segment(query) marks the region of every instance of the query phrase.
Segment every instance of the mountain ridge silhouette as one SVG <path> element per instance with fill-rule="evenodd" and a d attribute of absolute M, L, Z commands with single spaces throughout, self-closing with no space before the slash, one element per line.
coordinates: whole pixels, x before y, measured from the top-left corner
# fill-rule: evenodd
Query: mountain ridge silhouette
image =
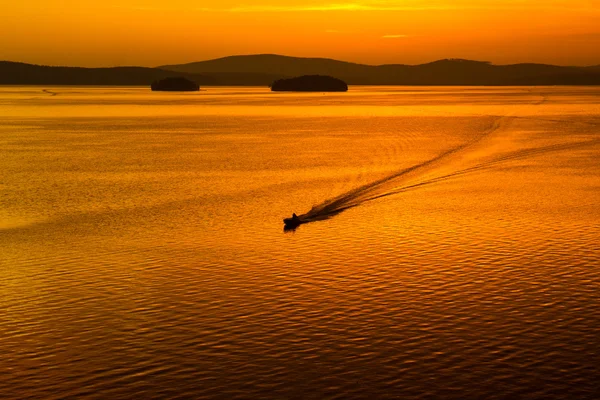
<path fill-rule="evenodd" d="M 303 75 L 329 75 L 343 80 L 352 85 L 512 85 L 538 85 L 542 84 L 553 85 L 557 84 L 570 85 L 600 85 L 599 67 L 562 66 L 534 63 L 524 63 L 504 65 L 495 65 L 489 62 L 463 59 L 444 59 L 416 65 L 396 64 L 369 65 L 324 58 L 314 58 L 294 57 L 271 54 L 258 54 L 256 55 L 238 55 L 184 64 L 164 65 L 158 68 L 179 72 L 211 74 L 217 71 L 233 73 L 261 73 L 269 72 L 288 77 Z"/>
<path fill-rule="evenodd" d="M 309 58 L 285 56 L 273 54 L 237 55 L 183 64 L 175 64 L 156 67 L 124 67 L 92 68 L 57 66 L 46 66 L 7 61 L 0 61 L 0 84 L 25 85 L 149 85 L 155 80 L 176 76 L 186 77 L 202 86 L 228 85 L 247 86 L 270 86 L 275 80 L 304 75 L 326 75 L 341 79 L 351 85 L 455 85 L 478 86 L 537 85 L 600 85 L 600 66 L 561 66 L 533 63 L 525 63 L 505 65 L 496 65 L 489 62 L 460 59 L 445 59 L 417 65 L 395 64 L 369 65 L 324 58 Z"/>

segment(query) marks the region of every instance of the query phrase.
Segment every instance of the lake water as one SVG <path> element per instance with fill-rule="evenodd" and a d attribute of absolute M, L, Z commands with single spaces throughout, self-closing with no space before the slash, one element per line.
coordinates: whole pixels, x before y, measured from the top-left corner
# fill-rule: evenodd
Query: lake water
<path fill-rule="evenodd" d="M 600 87 L 513 87 L 492 88 L 352 87 L 348 93 L 325 94 L 270 93 L 267 88 L 212 88 L 188 94 L 154 93 L 145 88 L 0 87 L 0 398 L 266 398 L 281 399 L 360 398 L 553 399 L 598 398 L 600 385 Z M 293 212 L 314 221 L 284 233 L 282 220 Z"/>

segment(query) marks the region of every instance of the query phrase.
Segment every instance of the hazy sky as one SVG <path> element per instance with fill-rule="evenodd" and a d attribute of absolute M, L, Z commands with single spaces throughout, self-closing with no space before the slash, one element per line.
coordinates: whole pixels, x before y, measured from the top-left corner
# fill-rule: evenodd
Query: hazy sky
<path fill-rule="evenodd" d="M 328 57 L 371 64 L 392 63 L 414 64 L 444 58 L 464 58 L 491 61 L 495 63 L 536 62 L 577 65 L 600 64 L 600 0 L 485 0 L 475 1 L 457 0 L 333 1 L 295 0 L 224 0 L 218 1 L 188 0 L 20 0 L 7 2 L 0 9 L 0 59 L 55 65 L 105 66 L 114 65 L 155 65 L 189 62 L 236 54 L 273 53 L 296 56 Z"/>

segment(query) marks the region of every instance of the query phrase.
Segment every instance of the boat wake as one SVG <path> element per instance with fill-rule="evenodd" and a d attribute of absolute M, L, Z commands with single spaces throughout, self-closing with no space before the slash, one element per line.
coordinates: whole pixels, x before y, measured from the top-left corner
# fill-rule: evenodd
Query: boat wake
<path fill-rule="evenodd" d="M 400 170 L 383 178 L 359 187 L 335 197 L 315 206 L 308 212 L 298 216 L 301 224 L 328 219 L 350 208 L 355 207 L 368 201 L 398 193 L 403 184 L 412 181 L 430 171 L 441 167 L 441 165 L 448 163 L 449 159 L 460 154 L 469 148 L 480 142 L 510 122 L 509 117 L 498 117 L 487 130 L 485 130 L 474 138 L 460 145 L 450 149 L 428 160 L 410 167 Z M 295 227 L 288 226 L 294 230 Z"/>
<path fill-rule="evenodd" d="M 398 171 L 385 177 L 354 189 L 316 205 L 309 211 L 298 216 L 293 225 L 286 225 L 286 230 L 293 230 L 302 224 L 329 219 L 344 211 L 370 201 L 412 190 L 428 185 L 460 177 L 468 174 L 481 172 L 488 169 L 502 167 L 512 161 L 520 160 L 545 154 L 600 144 L 600 139 L 588 140 L 529 148 L 509 149 L 493 152 L 486 148 L 484 141 L 500 131 L 506 129 L 512 121 L 521 117 L 503 116 L 497 118 L 490 127 L 474 138 L 465 143 L 444 152 L 426 161 Z M 484 150 L 481 157 L 477 155 L 479 149 Z"/>

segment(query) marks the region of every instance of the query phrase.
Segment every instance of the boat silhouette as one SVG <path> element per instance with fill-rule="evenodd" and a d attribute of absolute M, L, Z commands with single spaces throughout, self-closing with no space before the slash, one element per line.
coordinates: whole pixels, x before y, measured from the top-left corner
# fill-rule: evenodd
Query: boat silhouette
<path fill-rule="evenodd" d="M 296 228 L 300 225 L 305 222 L 294 213 L 293 213 L 291 218 L 285 218 L 283 219 L 284 225 L 284 229 L 287 230 L 292 230 Z"/>

